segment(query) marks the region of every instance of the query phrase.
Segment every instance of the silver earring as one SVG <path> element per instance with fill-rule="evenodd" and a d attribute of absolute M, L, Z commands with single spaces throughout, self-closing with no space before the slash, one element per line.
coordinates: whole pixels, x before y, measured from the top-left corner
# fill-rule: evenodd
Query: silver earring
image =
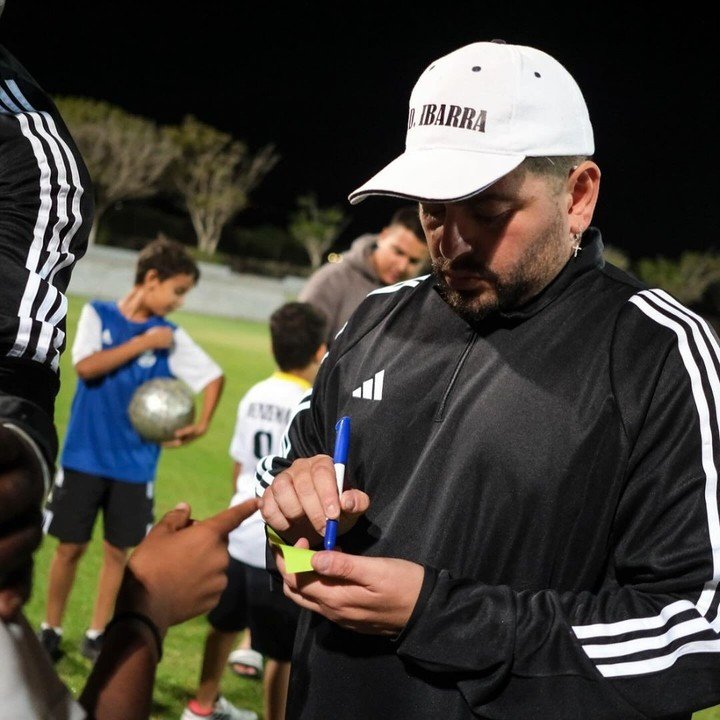
<path fill-rule="evenodd" d="M 581 233 L 577 232 L 572 235 L 572 238 L 574 243 L 572 247 L 574 251 L 574 257 L 577 257 L 582 248 L 580 245 L 581 237 Z"/>

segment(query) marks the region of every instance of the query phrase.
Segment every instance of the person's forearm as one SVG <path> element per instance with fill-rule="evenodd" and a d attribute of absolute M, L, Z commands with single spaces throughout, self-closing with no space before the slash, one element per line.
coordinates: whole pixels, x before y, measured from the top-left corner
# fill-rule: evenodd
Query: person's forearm
<path fill-rule="evenodd" d="M 208 428 L 213 415 L 221 397 L 224 385 L 224 376 L 222 375 L 208 383 L 203 390 L 203 399 L 198 422 L 204 429 Z"/>
<path fill-rule="evenodd" d="M 133 359 L 148 349 L 147 342 L 143 335 L 139 335 L 116 347 L 96 352 L 78 362 L 75 367 L 78 376 L 85 380 L 93 379 L 104 375 Z"/>
<path fill-rule="evenodd" d="M 150 715 L 156 667 L 159 660 L 157 643 L 151 630 L 141 622 L 128 618 L 110 627 L 104 638 L 103 650 L 96 663 L 78 701 L 95 720 L 142 720 Z"/>
<path fill-rule="evenodd" d="M 149 716 L 151 707 L 156 668 L 162 654 L 161 644 L 170 622 L 163 610 L 163 606 L 147 588 L 147 579 L 138 578 L 133 568 L 133 563 L 145 544 L 154 538 L 151 532 L 132 556 L 126 569 L 117 598 L 114 617 L 105 629 L 102 649 L 79 700 L 85 709 L 97 720 L 120 720 L 124 718 L 143 720 Z"/>
<path fill-rule="evenodd" d="M 583 706 L 584 717 L 623 720 L 689 715 L 693 710 L 717 703 L 719 659 L 707 639 L 717 637 L 708 620 L 700 616 L 692 601 L 699 596 L 699 588 L 664 593 L 611 582 L 594 593 L 550 590 L 522 591 L 469 579 L 454 579 L 447 570 L 426 570 L 423 586 L 409 622 L 395 642 L 396 654 L 410 667 L 415 666 L 446 682 L 453 678 L 473 711 L 483 717 L 527 717 L 532 697 L 532 716 L 565 720 L 577 718 L 577 708 Z M 693 658 L 693 663 L 674 662 L 684 655 L 683 644 Z"/>

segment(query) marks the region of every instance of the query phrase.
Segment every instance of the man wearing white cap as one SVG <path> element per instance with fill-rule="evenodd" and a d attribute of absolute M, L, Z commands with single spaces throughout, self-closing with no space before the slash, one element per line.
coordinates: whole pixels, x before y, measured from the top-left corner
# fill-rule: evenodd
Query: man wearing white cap
<path fill-rule="evenodd" d="M 286 593 L 303 607 L 293 662 L 288 718 L 378 718 L 568 718 L 689 718 L 693 711 L 720 702 L 720 525 L 717 497 L 720 431 L 720 349 L 705 323 L 661 290 L 651 290 L 603 261 L 600 232 L 590 226 L 601 181 L 587 108 L 576 82 L 558 62 L 534 48 L 483 42 L 464 47 L 428 65 L 411 94 L 406 151 L 350 196 L 353 203 L 375 194 L 418 200 L 434 273 L 372 294 L 360 306 L 321 367 L 310 402 L 301 407 L 290 426 L 285 455 L 262 460 L 257 473 L 264 519 L 288 542 L 321 549 L 326 520 L 338 518 L 341 552 L 316 553 L 311 574 L 290 574 L 277 554 Z M 331 458 L 336 419 L 347 414 L 353 424 L 343 492 L 338 496 Z"/>

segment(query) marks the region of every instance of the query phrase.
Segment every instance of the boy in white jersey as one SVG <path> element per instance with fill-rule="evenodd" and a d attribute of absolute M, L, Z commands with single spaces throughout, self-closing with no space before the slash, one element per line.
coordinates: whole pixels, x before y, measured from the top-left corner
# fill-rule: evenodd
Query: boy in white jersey
<path fill-rule="evenodd" d="M 236 708 L 219 694 L 221 675 L 238 632 L 250 628 L 253 649 L 265 657 L 264 680 L 264 720 L 280 720 L 284 717 L 292 647 L 298 609 L 279 591 L 270 591 L 270 578 L 265 569 L 266 539 L 261 513 L 257 512 L 229 535 L 230 565 L 228 571 L 228 584 L 217 607 L 207 616 L 212 626 L 206 639 L 199 688 L 182 715 L 182 720 L 194 720 L 211 717 L 215 720 L 252 720 L 256 713 Z M 234 461 L 233 477 L 235 490 L 231 506 L 254 496 L 254 471 L 258 460 L 270 452 L 280 452 L 285 429 L 298 403 L 309 391 L 325 352 L 325 318 L 308 303 L 290 302 L 274 312 L 270 319 L 272 350 L 278 369 L 273 375 L 252 387 L 239 403 L 235 429 L 229 452 Z"/>
<path fill-rule="evenodd" d="M 181 306 L 186 293 L 196 284 L 200 271 L 182 244 L 162 238 L 149 243 L 138 256 L 134 287 L 118 302 L 92 302 L 83 307 L 72 350 L 73 364 L 79 376 L 58 473 L 45 519 L 45 530 L 60 541 L 51 563 L 45 621 L 40 632 L 40 639 L 53 660 L 59 659 L 62 620 L 79 561 L 87 548 L 98 512 L 102 509 L 104 521 L 103 563 L 90 626 L 80 647 L 84 655 L 94 660 L 99 652 L 104 627 L 111 616 L 129 548 L 138 544 L 153 522 L 153 483 L 161 446 L 143 439 L 131 425 L 127 409 L 135 389 L 145 382 L 157 377 L 176 377 L 186 382 L 194 392 L 203 392 L 202 406 L 197 421 L 175 432 L 175 439 L 165 445 L 179 446 L 205 434 L 223 388 L 223 375 L 219 366 L 181 329 L 164 317 Z"/>

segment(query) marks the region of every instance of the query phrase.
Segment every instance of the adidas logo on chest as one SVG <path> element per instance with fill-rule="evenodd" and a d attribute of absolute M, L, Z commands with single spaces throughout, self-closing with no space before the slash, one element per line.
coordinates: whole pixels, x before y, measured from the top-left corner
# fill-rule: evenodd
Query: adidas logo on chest
<path fill-rule="evenodd" d="M 377 371 L 374 376 L 364 381 L 360 386 L 353 390 L 352 397 L 367 400 L 378 401 L 382 400 L 384 380 L 385 370 Z"/>

